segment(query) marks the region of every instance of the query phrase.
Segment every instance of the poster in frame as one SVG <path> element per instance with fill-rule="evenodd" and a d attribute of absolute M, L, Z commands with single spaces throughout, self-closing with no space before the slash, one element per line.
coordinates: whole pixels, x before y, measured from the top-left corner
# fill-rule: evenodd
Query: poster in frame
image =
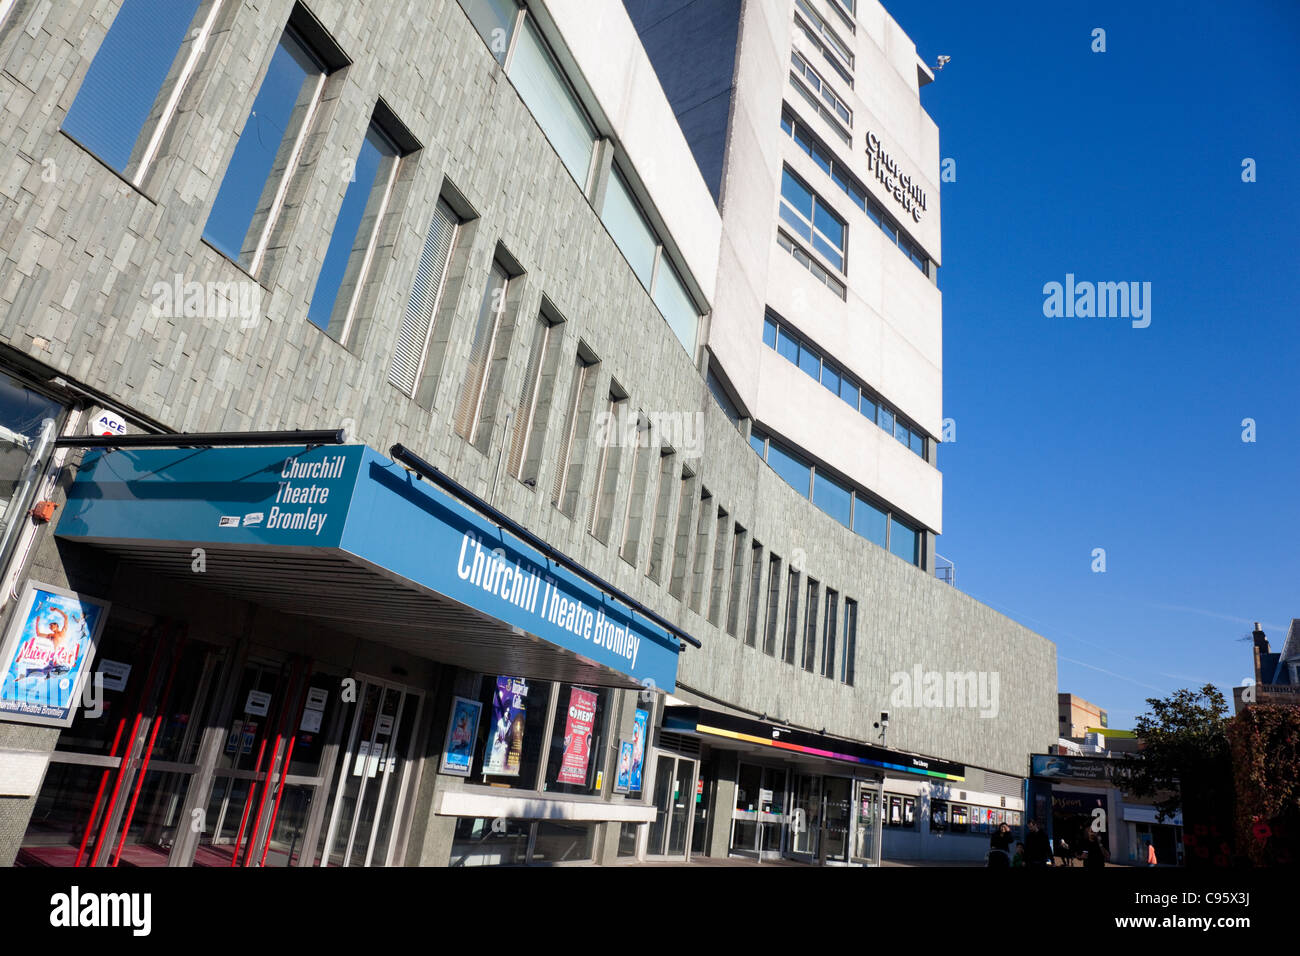
<path fill-rule="evenodd" d="M 632 750 L 629 791 L 639 793 L 642 789 L 642 775 L 645 752 L 646 736 L 649 712 L 639 708 L 634 711 Z"/>
<path fill-rule="evenodd" d="M 457 696 L 453 700 L 442 756 L 440 772 L 464 776 L 470 776 L 482 707 L 482 702 Z"/>
<path fill-rule="evenodd" d="M 0 719 L 62 727 L 71 726 L 91 675 L 96 648 L 108 615 L 111 602 L 28 579 L 0 646 Z"/>
<path fill-rule="evenodd" d="M 613 792 L 618 793 L 629 793 L 631 789 L 631 776 L 633 756 L 633 742 L 628 740 L 619 740 L 619 759 Z"/>

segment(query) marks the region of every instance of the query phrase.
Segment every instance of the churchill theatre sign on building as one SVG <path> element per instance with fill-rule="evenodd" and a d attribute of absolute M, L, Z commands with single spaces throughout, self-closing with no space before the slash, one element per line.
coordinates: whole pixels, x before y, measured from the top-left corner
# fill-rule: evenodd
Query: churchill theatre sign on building
<path fill-rule="evenodd" d="M 926 195 L 918 183 L 912 180 L 911 176 L 905 173 L 884 147 L 875 133 L 868 130 L 866 140 L 867 169 L 874 174 L 877 180 L 912 219 L 919 223 L 926 208 Z"/>

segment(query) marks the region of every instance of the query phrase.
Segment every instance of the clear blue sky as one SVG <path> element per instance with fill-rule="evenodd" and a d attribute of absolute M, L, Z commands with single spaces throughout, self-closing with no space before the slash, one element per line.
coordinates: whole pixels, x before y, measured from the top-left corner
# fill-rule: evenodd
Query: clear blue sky
<path fill-rule="evenodd" d="M 956 420 L 956 442 L 939 449 L 946 504 L 939 552 L 956 562 L 959 587 L 1057 643 L 1060 687 L 1109 709 L 1112 727 L 1129 727 L 1149 698 L 1210 681 L 1226 692 L 1251 674 L 1251 645 L 1238 640 L 1260 619 L 1276 650 L 1293 615 L 1300 618 L 1300 435 L 1297 400 L 1300 173 L 1300 2 L 1033 2 L 977 4 L 964 0 L 883 0 L 925 60 L 953 57 L 921 99 L 940 129 L 941 156 L 956 159 L 957 180 L 942 185 L 945 415 Z M 1045 318 L 1043 286 L 1068 274 L 1080 280 L 1151 282 L 1151 325 L 1143 330 L 1120 318 Z M 1105 548 L 1106 573 L 1092 572 L 1092 549 Z M 1241 421 L 1257 421 L 1257 442 L 1243 443 Z M 1257 182 L 1241 181 L 1245 157 L 1257 161 Z M 1092 30 L 1106 30 L 1106 53 L 1092 52 Z"/>

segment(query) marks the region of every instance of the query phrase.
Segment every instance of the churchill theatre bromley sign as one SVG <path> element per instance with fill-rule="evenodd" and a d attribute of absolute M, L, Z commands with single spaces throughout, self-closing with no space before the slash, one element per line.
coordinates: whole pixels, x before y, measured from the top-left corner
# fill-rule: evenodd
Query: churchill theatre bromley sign
<path fill-rule="evenodd" d="M 894 158 L 885 148 L 874 132 L 867 131 L 867 168 L 884 188 L 914 221 L 919 223 L 926 208 L 926 196 L 919 184 L 903 171 Z"/>

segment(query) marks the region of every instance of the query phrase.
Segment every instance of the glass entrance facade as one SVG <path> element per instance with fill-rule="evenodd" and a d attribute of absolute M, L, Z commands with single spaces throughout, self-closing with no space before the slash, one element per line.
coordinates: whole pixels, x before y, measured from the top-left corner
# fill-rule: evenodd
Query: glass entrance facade
<path fill-rule="evenodd" d="M 343 672 L 274 648 L 192 639 L 183 624 L 114 612 L 104 630 L 93 667 L 103 677 L 102 714 L 82 707 L 71 727 L 60 735 L 15 862 L 23 866 L 223 866 L 390 865 L 397 861 L 400 828 L 413 780 L 413 745 L 423 706 L 423 692 L 359 675 L 349 679 L 357 691 L 353 699 Z"/>
<path fill-rule="evenodd" d="M 878 863 L 878 847 L 874 835 L 878 827 L 878 781 L 807 773 L 798 770 L 740 762 L 737 774 L 736 799 L 732 814 L 730 855 L 772 860 L 784 857 L 810 863 Z"/>

